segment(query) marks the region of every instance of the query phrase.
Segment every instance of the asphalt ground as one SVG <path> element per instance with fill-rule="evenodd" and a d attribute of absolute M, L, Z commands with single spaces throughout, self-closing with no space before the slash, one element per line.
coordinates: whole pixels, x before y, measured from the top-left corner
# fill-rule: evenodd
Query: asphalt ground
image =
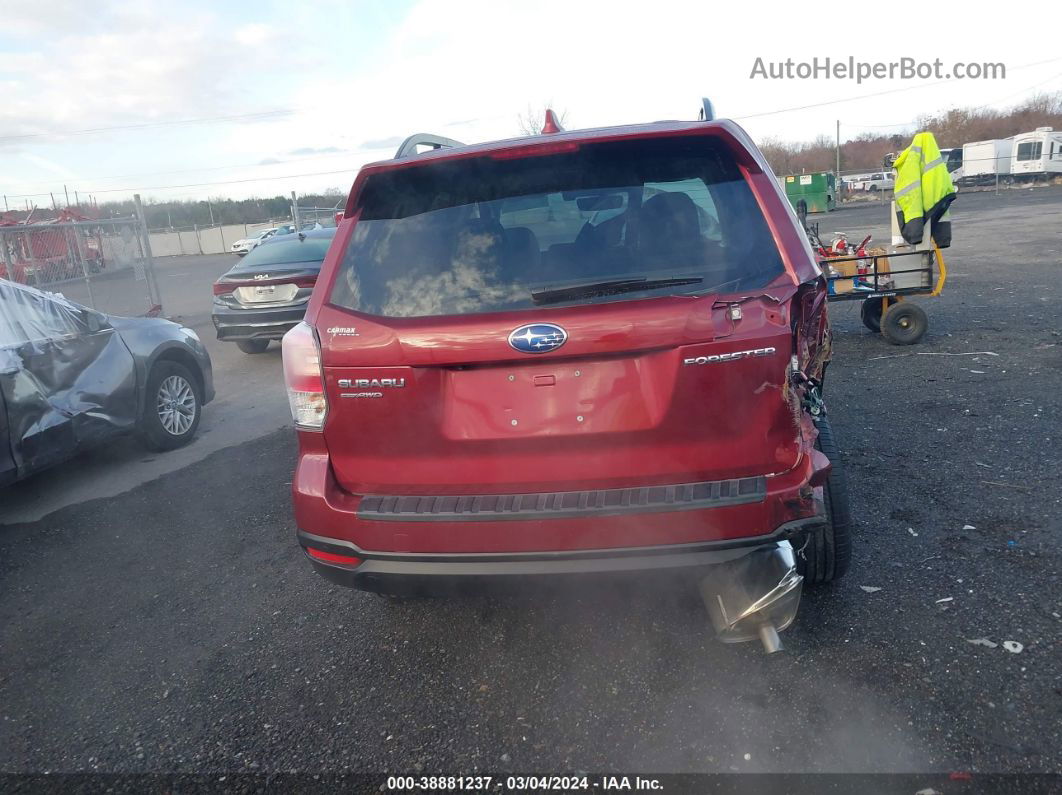
<path fill-rule="evenodd" d="M 858 525 L 851 573 L 834 586 L 805 592 L 797 622 L 782 635 L 787 651 L 768 657 L 755 645 L 720 645 L 692 594 L 679 587 L 586 588 L 396 603 L 329 585 L 313 574 L 295 543 L 288 493 L 295 442 L 289 429 L 243 429 L 250 439 L 212 449 L 198 460 L 108 497 L 69 504 L 37 521 L 14 523 L 6 512 L 12 490 L 0 493 L 0 771 L 369 771 L 373 772 L 784 771 L 1037 772 L 1062 770 L 1059 557 L 1062 413 L 1062 288 L 1062 190 L 961 195 L 945 295 L 923 303 L 932 324 L 922 345 L 897 349 L 861 328 L 857 304 L 831 304 L 836 343 L 826 391 L 831 418 L 843 450 Z M 869 205 L 819 217 L 823 231 L 887 231 L 880 209 Z M 253 399 L 283 400 L 276 359 L 245 357 L 263 386 Z M 239 423 L 240 378 L 218 391 L 228 422 Z M 63 480 L 34 485 L 50 500 L 63 493 Z M 92 475 L 106 483 L 106 460 Z"/>

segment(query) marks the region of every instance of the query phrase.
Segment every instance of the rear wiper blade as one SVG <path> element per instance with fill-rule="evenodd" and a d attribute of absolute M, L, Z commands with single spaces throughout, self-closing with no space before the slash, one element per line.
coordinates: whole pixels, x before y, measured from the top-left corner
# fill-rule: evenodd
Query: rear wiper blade
<path fill-rule="evenodd" d="M 585 298 L 612 295 L 636 291 L 657 289 L 674 286 L 698 284 L 704 282 L 702 277 L 684 277 L 680 278 L 652 279 L 643 278 L 603 281 L 554 289 L 531 292 L 531 300 L 537 305 L 560 302 Z"/>

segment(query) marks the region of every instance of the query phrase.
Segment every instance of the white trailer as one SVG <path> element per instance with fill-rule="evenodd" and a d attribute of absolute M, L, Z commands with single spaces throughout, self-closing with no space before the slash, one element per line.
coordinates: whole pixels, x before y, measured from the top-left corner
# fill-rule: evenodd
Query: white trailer
<path fill-rule="evenodd" d="M 1062 175 L 1062 132 L 1056 132 L 1050 127 L 1039 127 L 1035 131 L 1016 135 L 1013 140 L 1013 157 L 1011 167 L 1011 172 L 1015 180 L 1031 180 L 1041 177 L 1048 178 L 1055 175 Z"/>
<path fill-rule="evenodd" d="M 989 184 L 995 182 L 997 178 L 1003 179 L 1011 173 L 1014 139 L 996 139 L 967 143 L 962 148 L 962 171 L 958 181 L 963 185 Z"/>

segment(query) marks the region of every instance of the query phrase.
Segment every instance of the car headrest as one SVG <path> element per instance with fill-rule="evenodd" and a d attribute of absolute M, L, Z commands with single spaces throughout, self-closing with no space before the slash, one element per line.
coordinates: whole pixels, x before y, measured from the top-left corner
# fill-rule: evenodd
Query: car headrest
<path fill-rule="evenodd" d="M 654 195 L 642 206 L 639 217 L 641 222 L 640 239 L 643 246 L 671 249 L 700 242 L 700 227 L 696 205 L 685 192 L 668 192 Z"/>

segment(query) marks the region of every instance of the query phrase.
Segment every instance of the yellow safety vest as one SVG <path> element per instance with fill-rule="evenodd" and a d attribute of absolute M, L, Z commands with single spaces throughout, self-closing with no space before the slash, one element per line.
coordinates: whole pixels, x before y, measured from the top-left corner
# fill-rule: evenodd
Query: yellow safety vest
<path fill-rule="evenodd" d="M 934 136 L 928 132 L 921 132 L 915 135 L 911 145 L 898 156 L 894 164 L 897 173 L 894 190 L 894 197 L 901 234 L 908 243 L 916 244 L 922 241 L 926 220 L 932 221 L 932 231 L 934 242 L 941 248 L 949 247 L 951 240 L 951 227 L 947 209 L 956 196 L 956 192 Z"/>

